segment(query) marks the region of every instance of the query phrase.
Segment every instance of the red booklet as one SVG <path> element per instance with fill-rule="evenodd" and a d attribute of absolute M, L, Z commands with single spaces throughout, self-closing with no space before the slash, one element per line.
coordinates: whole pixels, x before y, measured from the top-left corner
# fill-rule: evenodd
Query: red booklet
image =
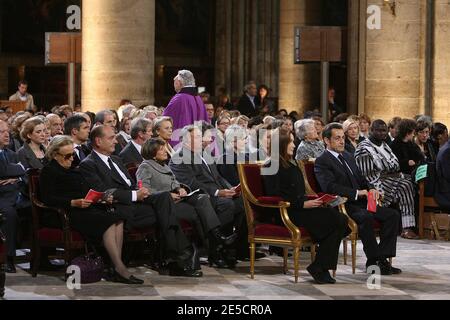
<path fill-rule="evenodd" d="M 376 213 L 377 211 L 377 201 L 372 192 L 369 192 L 368 197 L 368 204 L 367 211 L 371 213 Z"/>
<path fill-rule="evenodd" d="M 92 201 L 93 203 L 97 203 L 101 201 L 103 199 L 104 195 L 104 193 L 95 191 L 94 190 L 90 190 L 87 195 L 86 194 L 85 200 Z"/>
<path fill-rule="evenodd" d="M 322 198 L 320 198 L 316 200 L 322 201 L 324 205 L 328 205 L 330 203 L 334 201 L 338 198 L 337 196 L 333 196 L 328 194 L 326 194 L 321 197 Z"/>

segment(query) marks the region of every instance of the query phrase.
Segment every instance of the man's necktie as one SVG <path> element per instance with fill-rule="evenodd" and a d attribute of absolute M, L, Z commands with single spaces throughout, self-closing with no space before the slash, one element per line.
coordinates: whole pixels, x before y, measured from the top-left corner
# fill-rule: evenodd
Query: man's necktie
<path fill-rule="evenodd" d="M 81 146 L 77 146 L 76 148 L 78 151 L 80 161 L 82 161 L 86 158 L 86 154 L 84 153 L 82 148 Z"/>
<path fill-rule="evenodd" d="M 115 167 L 113 161 L 110 159 L 112 158 L 108 158 L 108 163 L 110 167 L 111 171 L 113 175 L 114 176 L 118 179 L 120 180 L 118 181 L 124 181 L 122 182 L 126 183 L 125 181 L 119 173 Z"/>
<path fill-rule="evenodd" d="M 2 150 L 0 150 L 0 161 L 4 163 L 5 165 L 8 164 L 8 160 L 6 156 L 6 152 Z"/>
<path fill-rule="evenodd" d="M 359 189 L 359 185 L 354 175 L 350 169 L 345 159 L 342 155 L 339 155 L 338 159 L 339 159 L 344 168 L 344 170 L 348 178 L 351 183 L 353 188 L 358 189 Z"/>

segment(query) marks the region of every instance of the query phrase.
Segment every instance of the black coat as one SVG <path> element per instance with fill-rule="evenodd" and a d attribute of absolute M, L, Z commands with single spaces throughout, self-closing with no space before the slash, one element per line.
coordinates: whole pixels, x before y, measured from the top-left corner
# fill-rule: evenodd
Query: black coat
<path fill-rule="evenodd" d="M 242 115 L 246 115 L 247 117 L 251 118 L 258 115 L 259 113 L 259 107 L 257 99 L 254 100 L 255 105 L 254 107 L 249 97 L 245 94 L 240 98 L 240 99 L 237 105 L 237 109 L 239 110 Z"/>
<path fill-rule="evenodd" d="M 407 174 L 412 174 L 416 167 L 423 163 L 426 160 L 420 149 L 414 142 L 405 142 L 397 138 L 396 138 L 391 145 L 392 150 L 399 160 L 401 172 Z M 409 161 L 412 160 L 416 163 L 416 166 L 409 166 Z"/>
<path fill-rule="evenodd" d="M 132 142 L 129 142 L 119 155 L 123 162 L 126 166 L 131 165 L 140 165 L 144 160 L 142 156 L 135 147 Z"/>
<path fill-rule="evenodd" d="M 353 180 L 347 175 L 342 163 L 328 151 L 325 151 L 320 157 L 316 159 L 315 166 L 315 176 L 323 192 L 348 198 L 349 202 L 355 202 L 356 196 L 358 190 L 366 190 L 371 189 L 367 181 L 363 176 L 360 171 L 353 156 L 349 152 L 344 152 L 342 155 L 350 168 L 354 178 Z"/>
<path fill-rule="evenodd" d="M 25 190 L 26 177 L 26 173 L 24 169 L 21 165 L 17 164 L 19 162 L 16 154 L 12 151 L 8 149 L 3 149 L 3 153 L 7 160 L 6 162 L 0 158 L 0 180 L 19 179 L 18 183 L 0 186 L 0 207 L 15 206 L 18 195 Z"/>
<path fill-rule="evenodd" d="M 346 138 L 345 143 L 345 150 L 351 154 L 354 155 L 356 151 L 356 149 L 353 145 L 348 138 Z M 358 140 L 358 144 L 365 140 L 365 137 L 360 137 Z"/>
<path fill-rule="evenodd" d="M 221 176 L 215 164 L 209 165 L 209 169 L 201 160 L 198 155 L 194 155 L 190 150 L 182 149 L 173 156 L 169 165 L 179 182 L 188 186 L 191 190 L 195 190 L 199 189 L 213 197 L 214 197 L 217 190 L 229 189 L 233 187 L 225 178 Z M 186 161 L 181 161 L 185 152 L 191 153 L 191 163 L 186 163 Z"/>
<path fill-rule="evenodd" d="M 450 210 L 450 141 L 442 147 L 437 157 L 436 168 L 436 176 L 437 190 L 435 194 L 435 198 L 439 206 L 447 210 Z"/>
<path fill-rule="evenodd" d="M 98 155 L 93 151 L 80 165 L 80 172 L 86 180 L 91 189 L 100 192 L 104 192 L 111 189 L 116 189 L 113 195 L 115 200 L 122 204 L 132 204 L 132 191 L 138 189 L 133 183 L 134 180 L 130 177 L 126 168 L 123 164 L 121 159 L 115 156 L 111 156 L 112 161 L 116 164 L 132 184 L 131 187 L 122 179 L 120 179 L 112 175 L 110 170 Z"/>
<path fill-rule="evenodd" d="M 42 169 L 40 177 L 40 198 L 47 206 L 67 209 L 70 213 L 70 223 L 73 228 L 82 234 L 84 238 L 95 243 L 100 242 L 105 231 L 114 224 L 125 220 L 125 217 L 117 211 L 113 213 L 107 213 L 106 208 L 100 205 L 94 205 L 87 209 L 71 208 L 71 201 L 85 198 L 90 189 L 88 184 L 81 174 L 77 169 L 66 169 L 62 167 L 54 160 Z"/>
<path fill-rule="evenodd" d="M 239 159 L 236 153 L 231 154 L 227 153 L 226 153 L 221 157 L 222 161 L 221 162 L 217 164 L 217 168 L 221 176 L 225 178 L 232 186 L 237 186 L 241 183 L 240 182 L 237 165 Z M 249 157 L 248 153 L 244 157 L 245 161 L 248 161 Z M 234 163 L 229 163 L 227 160 L 228 158 L 230 159 L 234 159 Z"/>
<path fill-rule="evenodd" d="M 81 159 L 79 158 L 77 153 L 75 151 L 74 156 L 74 158 L 72 164 L 72 168 L 78 168 L 81 163 Z M 81 148 L 83 152 L 86 157 L 89 156 L 92 150 L 85 144 L 83 144 L 82 143 Z"/>

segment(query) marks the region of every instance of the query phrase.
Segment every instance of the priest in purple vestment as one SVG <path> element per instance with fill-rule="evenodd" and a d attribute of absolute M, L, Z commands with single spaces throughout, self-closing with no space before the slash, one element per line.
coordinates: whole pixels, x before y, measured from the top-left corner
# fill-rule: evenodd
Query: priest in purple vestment
<path fill-rule="evenodd" d="M 173 128 L 174 132 L 171 144 L 173 146 L 179 145 L 180 132 L 185 126 L 192 125 L 198 122 L 203 121 L 209 122 L 206 108 L 201 98 L 198 93 L 198 91 L 193 73 L 187 70 L 181 70 L 174 79 L 174 86 L 177 93 L 172 99 L 165 110 L 163 115 L 173 118 Z"/>

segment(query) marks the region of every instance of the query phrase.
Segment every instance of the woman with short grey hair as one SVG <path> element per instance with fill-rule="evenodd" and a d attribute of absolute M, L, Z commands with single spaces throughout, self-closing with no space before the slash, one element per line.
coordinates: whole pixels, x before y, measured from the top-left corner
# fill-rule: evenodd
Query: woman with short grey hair
<path fill-rule="evenodd" d="M 237 164 L 240 162 L 248 162 L 250 157 L 246 149 L 248 145 L 248 135 L 247 130 L 238 125 L 231 125 L 225 132 L 225 142 L 226 150 L 224 154 L 217 165 L 217 167 L 220 173 L 231 185 L 236 186 L 240 185 L 240 181 L 237 168 Z"/>
<path fill-rule="evenodd" d="M 301 142 L 297 150 L 296 160 L 314 160 L 319 157 L 324 153 L 325 149 L 324 143 L 320 141 L 315 126 L 315 121 L 310 119 L 305 119 L 296 122 L 295 127 L 296 134 L 298 138 Z"/>

